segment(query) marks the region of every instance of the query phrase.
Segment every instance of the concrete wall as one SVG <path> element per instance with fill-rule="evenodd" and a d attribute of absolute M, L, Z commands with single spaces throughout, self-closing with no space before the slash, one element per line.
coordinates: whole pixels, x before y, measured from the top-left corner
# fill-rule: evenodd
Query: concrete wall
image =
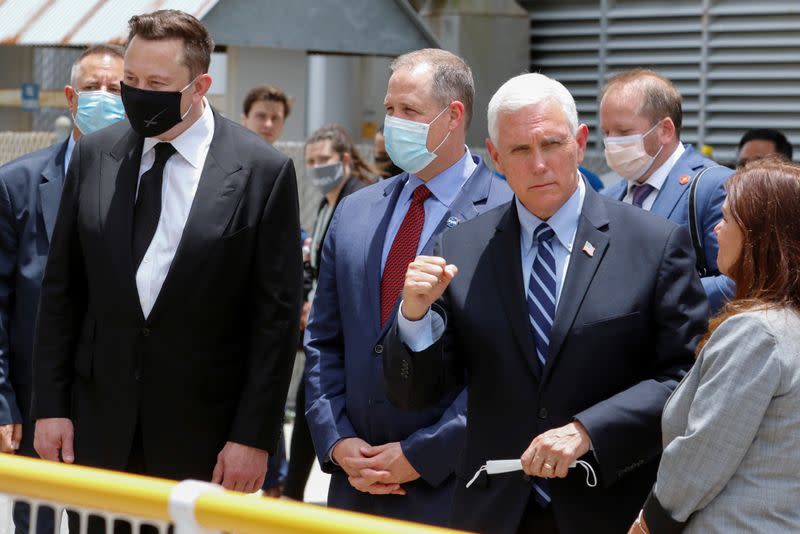
<path fill-rule="evenodd" d="M 474 114 L 467 139 L 469 145 L 482 145 L 488 135 L 486 115 L 489 100 L 496 90 L 509 78 L 528 71 L 529 40 L 528 33 L 529 22 L 527 12 L 512 0 L 429 0 L 419 14 L 436 36 L 443 48 L 457 54 L 465 59 L 473 71 L 476 92 L 474 106 Z"/>

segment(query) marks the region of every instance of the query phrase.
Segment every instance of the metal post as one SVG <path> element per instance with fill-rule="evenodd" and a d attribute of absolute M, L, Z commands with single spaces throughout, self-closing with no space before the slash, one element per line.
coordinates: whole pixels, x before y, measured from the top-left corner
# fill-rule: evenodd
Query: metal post
<path fill-rule="evenodd" d="M 216 532 L 202 527 L 197 522 L 195 514 L 195 505 L 198 498 L 202 495 L 211 492 L 220 492 L 224 490 L 220 485 L 193 480 L 186 480 L 177 484 L 172 490 L 169 497 L 169 513 L 175 525 L 174 534 L 216 534 Z"/>
<path fill-rule="evenodd" d="M 710 28 L 710 14 L 711 0 L 702 0 L 702 11 L 701 18 L 702 26 L 701 30 L 700 71 L 698 103 L 698 127 L 697 150 L 701 150 L 706 138 L 706 124 L 707 116 L 706 107 L 708 103 L 707 90 L 708 92 L 708 76 Z"/>

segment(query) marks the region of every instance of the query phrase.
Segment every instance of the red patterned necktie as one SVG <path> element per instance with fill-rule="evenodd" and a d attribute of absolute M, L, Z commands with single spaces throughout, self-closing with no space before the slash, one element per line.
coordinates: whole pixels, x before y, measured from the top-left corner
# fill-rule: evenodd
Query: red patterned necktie
<path fill-rule="evenodd" d="M 431 191 L 423 184 L 415 189 L 412 196 L 412 202 L 396 235 L 387 258 L 381 282 L 381 326 L 386 323 L 401 293 L 408 266 L 415 258 L 425 218 L 424 207 L 425 200 L 431 196 Z"/>

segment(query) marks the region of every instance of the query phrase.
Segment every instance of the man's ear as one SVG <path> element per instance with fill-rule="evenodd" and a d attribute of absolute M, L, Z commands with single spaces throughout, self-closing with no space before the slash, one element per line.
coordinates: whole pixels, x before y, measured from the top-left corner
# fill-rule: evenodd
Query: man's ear
<path fill-rule="evenodd" d="M 196 103 L 199 103 L 202 98 L 206 96 L 206 95 L 210 89 L 212 82 L 211 76 L 207 72 L 197 77 L 194 82 L 195 88 L 195 95 L 197 99 Z"/>
<path fill-rule="evenodd" d="M 465 123 L 466 116 L 465 113 L 465 107 L 463 103 L 457 100 L 451 103 L 449 107 L 449 111 L 451 124 L 455 124 L 451 130 L 456 128 L 460 125 Z"/>
<path fill-rule="evenodd" d="M 587 146 L 589 132 L 588 128 L 586 124 L 580 124 L 576 133 L 575 139 L 578 147 L 577 160 L 578 164 L 582 163 L 585 155 L 585 151 Z"/>
<path fill-rule="evenodd" d="M 667 144 L 673 141 L 677 137 L 675 125 L 671 117 L 666 117 L 662 122 L 660 126 L 661 129 L 659 137 L 659 142 L 662 144 Z"/>
<path fill-rule="evenodd" d="M 501 163 L 498 150 L 493 143 L 490 138 L 486 138 L 485 144 L 495 168 L 501 175 L 505 175 L 502 163 Z"/>
<path fill-rule="evenodd" d="M 67 85 L 64 87 L 64 91 L 69 110 L 73 110 L 77 105 L 77 95 L 74 89 L 71 85 Z"/>

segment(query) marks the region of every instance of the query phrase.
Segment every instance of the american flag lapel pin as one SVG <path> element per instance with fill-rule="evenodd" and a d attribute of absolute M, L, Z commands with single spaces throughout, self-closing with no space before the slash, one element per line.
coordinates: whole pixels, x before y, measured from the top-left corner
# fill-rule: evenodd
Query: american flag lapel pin
<path fill-rule="evenodd" d="M 585 254 L 591 258 L 595 252 L 595 248 L 590 242 L 586 241 L 583 246 L 582 250 Z"/>

